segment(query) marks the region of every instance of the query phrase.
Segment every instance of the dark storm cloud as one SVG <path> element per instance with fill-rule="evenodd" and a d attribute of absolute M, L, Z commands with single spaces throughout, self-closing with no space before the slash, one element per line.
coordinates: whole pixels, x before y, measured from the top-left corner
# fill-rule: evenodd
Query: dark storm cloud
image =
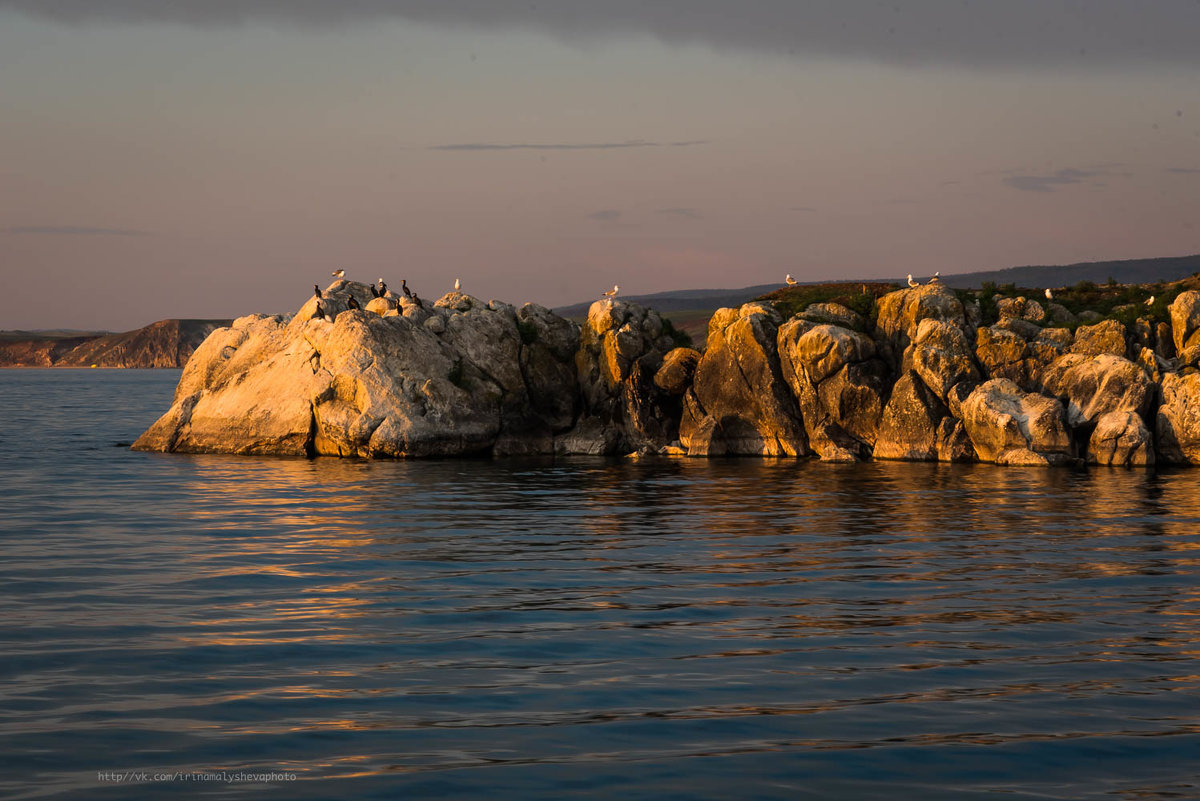
<path fill-rule="evenodd" d="M 23 235 L 57 235 L 80 236 L 146 236 L 149 232 L 129 229 L 121 229 L 75 226 L 23 226 L 0 229 L 3 233 Z"/>
<path fill-rule="evenodd" d="M 708 143 L 702 140 L 659 143 L 640 140 L 631 140 L 626 142 L 610 143 L 475 143 L 449 144 L 430 146 L 428 150 L 453 151 L 489 151 L 522 150 L 592 150 L 658 147 L 684 147 Z"/>
<path fill-rule="evenodd" d="M 902 64 L 947 64 L 984 67 L 1077 64 L 1088 67 L 1134 63 L 1200 63 L 1195 34 L 1200 28 L 1200 4 L 1193 0 L 897 0 L 657 0 L 542 0 L 203 0 L 0 0 L 0 8 L 71 24 L 98 22 L 164 22 L 210 27 L 260 23 L 314 27 L 374 23 L 391 19 L 481 30 L 515 29 L 539 31 L 567 40 L 589 40 L 633 34 L 649 35 L 667 43 L 695 44 L 800 55 L 848 57 Z"/>

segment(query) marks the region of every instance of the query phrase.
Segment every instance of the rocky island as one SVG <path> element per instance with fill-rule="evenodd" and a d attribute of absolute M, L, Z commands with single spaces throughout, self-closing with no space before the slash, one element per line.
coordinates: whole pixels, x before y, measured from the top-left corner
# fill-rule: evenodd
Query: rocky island
<path fill-rule="evenodd" d="M 884 459 L 1048 465 L 1080 461 L 1105 465 L 1200 464 L 1200 294 L 1193 279 L 1158 289 L 1161 294 L 1112 308 L 1107 320 L 1095 312 L 1074 313 L 1056 301 L 996 291 L 963 292 L 935 283 L 877 293 L 867 285 L 846 285 L 840 302 L 810 302 L 797 309 L 771 297 L 714 313 L 702 350 L 685 346 L 668 320 L 652 309 L 611 298 L 593 303 L 581 324 L 534 304 L 517 307 L 453 291 L 432 304 L 393 295 L 373 299 L 369 285 L 339 280 L 291 316 L 251 315 L 212 332 L 187 362 L 170 408 L 132 447 L 148 451 L 401 458 L 479 454 L 616 454 L 810 456 L 831 461 Z"/>

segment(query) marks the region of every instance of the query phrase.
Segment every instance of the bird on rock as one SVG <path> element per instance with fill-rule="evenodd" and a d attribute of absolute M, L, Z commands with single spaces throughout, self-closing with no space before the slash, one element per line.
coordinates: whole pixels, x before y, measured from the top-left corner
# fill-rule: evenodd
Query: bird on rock
<path fill-rule="evenodd" d="M 347 305 L 348 309 L 361 309 L 359 302 L 351 295 L 348 299 Z"/>
<path fill-rule="evenodd" d="M 1047 300 L 1053 300 L 1053 294 L 1051 288 L 1046 288 L 1044 293 Z"/>
<path fill-rule="evenodd" d="M 414 296 L 411 290 L 407 286 L 406 279 L 402 279 L 402 284 L 401 288 L 405 297 L 412 299 Z"/>
<path fill-rule="evenodd" d="M 379 289 L 373 284 L 368 286 L 374 298 L 378 298 L 382 296 L 381 295 Z"/>
<path fill-rule="evenodd" d="M 460 291 L 461 285 L 460 279 L 456 278 L 453 287 L 454 291 Z"/>
<path fill-rule="evenodd" d="M 325 320 L 325 314 L 323 309 L 321 303 L 317 302 L 316 307 L 311 319 L 316 319 Z"/>
<path fill-rule="evenodd" d="M 1155 303 L 1156 297 L 1152 295 L 1145 301 L 1145 305 L 1147 306 L 1151 306 Z"/>
<path fill-rule="evenodd" d="M 322 292 L 318 285 L 314 283 L 314 293 L 316 298 L 320 299 L 323 297 Z"/>
<path fill-rule="evenodd" d="M 339 269 L 330 273 L 336 278 L 343 278 L 345 274 L 345 269 Z"/>
<path fill-rule="evenodd" d="M 797 284 L 797 281 L 789 273 L 785 277 L 785 283 L 789 286 L 793 286 Z"/>
<path fill-rule="evenodd" d="M 603 297 L 609 298 L 609 299 L 613 298 L 618 294 L 619 290 L 619 285 L 614 285 L 613 289 L 607 291 L 603 293 Z"/>
<path fill-rule="evenodd" d="M 382 297 L 387 294 L 387 286 L 382 277 L 378 278 L 378 284 L 379 296 Z"/>
<path fill-rule="evenodd" d="M 907 282 L 909 287 L 915 287 L 920 286 L 920 283 L 913 278 L 912 274 L 907 274 Z"/>

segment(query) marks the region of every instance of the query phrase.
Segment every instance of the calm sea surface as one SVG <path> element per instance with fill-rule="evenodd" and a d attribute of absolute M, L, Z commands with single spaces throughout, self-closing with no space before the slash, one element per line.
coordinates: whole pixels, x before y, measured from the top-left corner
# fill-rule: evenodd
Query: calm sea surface
<path fill-rule="evenodd" d="M 317 461 L 132 453 L 126 446 L 168 406 L 179 371 L 0 370 L 0 797 L 71 799 L 229 798 L 772 799 L 1162 799 L 1200 796 L 1200 471 L 1048 470 L 915 464 L 832 465 L 793 460 Z"/>

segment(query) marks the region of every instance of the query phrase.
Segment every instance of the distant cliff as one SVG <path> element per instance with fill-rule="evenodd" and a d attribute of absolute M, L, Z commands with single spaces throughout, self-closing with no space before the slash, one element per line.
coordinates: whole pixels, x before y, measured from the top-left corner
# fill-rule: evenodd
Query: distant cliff
<path fill-rule="evenodd" d="M 136 368 L 182 367 L 199 345 L 213 330 L 229 324 L 229 320 L 184 320 L 172 319 L 159 321 L 133 331 L 112 334 L 44 335 L 10 332 L 0 339 L 0 367 L 83 367 Z"/>

